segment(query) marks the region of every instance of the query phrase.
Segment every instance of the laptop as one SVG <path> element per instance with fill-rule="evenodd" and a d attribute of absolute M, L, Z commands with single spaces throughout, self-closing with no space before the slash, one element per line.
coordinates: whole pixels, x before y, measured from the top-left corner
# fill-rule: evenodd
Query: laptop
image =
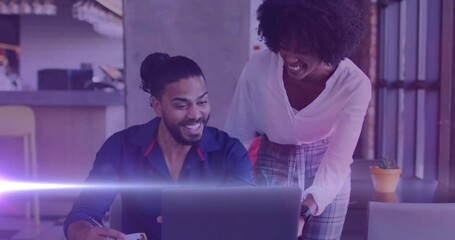
<path fill-rule="evenodd" d="M 225 188 L 167 189 L 162 191 L 162 240 L 249 240 L 255 239 L 268 240 L 296 240 L 301 198 L 301 189 L 296 187 L 247 187 L 243 188 Z"/>

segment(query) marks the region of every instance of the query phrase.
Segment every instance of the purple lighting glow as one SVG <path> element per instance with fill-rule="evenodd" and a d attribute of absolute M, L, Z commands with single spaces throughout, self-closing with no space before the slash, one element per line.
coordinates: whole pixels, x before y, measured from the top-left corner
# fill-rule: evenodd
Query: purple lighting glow
<path fill-rule="evenodd" d="M 67 190 L 81 190 L 85 189 L 108 190 L 141 190 L 160 189 L 164 187 L 173 187 L 171 186 L 159 185 L 147 183 L 129 184 L 115 184 L 110 183 L 104 184 L 100 183 L 94 184 L 72 184 L 58 183 L 54 183 L 22 182 L 0 180 L 0 194 L 5 193 L 17 192 L 22 191 L 44 191 Z"/>
<path fill-rule="evenodd" d="M 73 189 L 86 188 L 87 186 L 71 184 L 65 184 L 47 183 L 17 182 L 0 180 L 0 193 L 20 191 L 39 190 L 47 190 L 68 189 Z"/>

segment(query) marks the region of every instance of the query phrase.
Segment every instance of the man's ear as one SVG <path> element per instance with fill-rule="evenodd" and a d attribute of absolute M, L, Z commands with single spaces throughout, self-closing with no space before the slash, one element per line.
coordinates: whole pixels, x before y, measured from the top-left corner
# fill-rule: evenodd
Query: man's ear
<path fill-rule="evenodd" d="M 156 97 L 152 96 L 151 95 L 150 102 L 151 106 L 154 110 L 156 115 L 158 116 L 156 117 L 161 117 L 162 113 L 161 108 L 161 103 Z"/>

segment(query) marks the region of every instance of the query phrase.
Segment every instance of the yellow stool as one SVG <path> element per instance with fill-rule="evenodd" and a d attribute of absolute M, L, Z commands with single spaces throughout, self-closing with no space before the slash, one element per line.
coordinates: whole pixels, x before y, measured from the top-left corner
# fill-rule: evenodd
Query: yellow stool
<path fill-rule="evenodd" d="M 37 179 L 36 143 L 35 132 L 35 116 L 33 111 L 30 107 L 24 106 L 0 106 L 0 136 L 17 137 L 23 137 L 23 153 L 25 172 L 26 177 L 33 180 Z M 32 194 L 34 218 L 36 225 L 40 224 L 39 198 L 37 193 Z M 30 200 L 27 200 L 26 207 L 26 218 L 31 219 L 31 207 Z"/>

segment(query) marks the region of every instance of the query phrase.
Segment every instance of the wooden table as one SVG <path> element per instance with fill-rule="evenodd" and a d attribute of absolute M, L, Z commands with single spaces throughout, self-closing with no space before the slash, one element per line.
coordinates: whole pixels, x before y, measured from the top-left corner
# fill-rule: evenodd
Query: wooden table
<path fill-rule="evenodd" d="M 435 181 L 428 181 L 417 179 L 400 179 L 396 193 L 378 193 L 374 191 L 373 183 L 368 171 L 368 163 L 360 162 L 368 160 L 356 160 L 353 165 L 351 194 L 350 203 L 343 232 L 342 240 L 347 239 L 365 239 L 367 226 L 367 211 L 368 203 L 372 201 L 381 202 L 394 202 L 417 203 L 440 203 L 455 202 L 455 189 L 450 189 L 446 186 Z"/>

